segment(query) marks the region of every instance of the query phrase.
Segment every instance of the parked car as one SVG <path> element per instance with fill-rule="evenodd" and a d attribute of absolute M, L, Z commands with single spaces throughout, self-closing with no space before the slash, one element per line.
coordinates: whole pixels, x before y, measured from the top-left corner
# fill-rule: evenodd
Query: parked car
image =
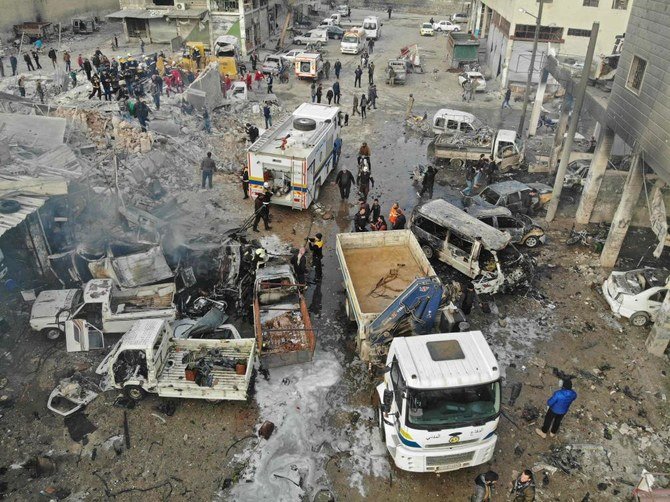
<path fill-rule="evenodd" d="M 329 39 L 341 40 L 344 36 L 345 30 L 338 26 L 332 25 L 326 29 L 327 35 Z"/>
<path fill-rule="evenodd" d="M 319 42 L 326 43 L 328 39 L 326 30 L 315 29 L 307 32 L 305 34 L 294 37 L 293 43 L 297 45 L 305 45 L 314 42 Z"/>
<path fill-rule="evenodd" d="M 462 72 L 458 77 L 459 84 L 462 88 L 467 80 L 472 81 L 475 86 L 474 89 L 476 91 L 486 91 L 486 81 L 484 76 L 482 73 L 474 71 Z"/>
<path fill-rule="evenodd" d="M 460 31 L 460 26 L 456 24 L 449 20 L 442 20 L 432 24 L 435 31 L 439 32 L 443 32 Z"/>
<path fill-rule="evenodd" d="M 422 23 L 421 27 L 420 28 L 420 35 L 423 36 L 434 36 L 434 31 L 432 23 L 427 22 L 429 23 Z"/>
<path fill-rule="evenodd" d="M 590 159 L 579 159 L 569 163 L 564 178 L 564 182 L 563 186 L 566 188 L 572 188 L 581 189 L 585 182 L 590 167 L 591 161 Z"/>
<path fill-rule="evenodd" d="M 288 61 L 293 62 L 297 56 L 302 54 L 305 52 L 304 49 L 293 49 L 288 51 L 283 54 L 282 55 L 283 58 Z"/>
<path fill-rule="evenodd" d="M 457 23 L 467 23 L 469 19 L 468 15 L 465 13 L 455 13 L 457 14 L 453 14 L 451 18 L 452 22 Z"/>
<path fill-rule="evenodd" d="M 501 206 L 506 207 L 514 213 L 518 213 L 531 214 L 541 209 L 551 200 L 552 192 L 552 188 L 548 185 L 541 183 L 535 183 L 527 184 L 514 180 L 501 182 L 492 184 L 483 189 L 478 195 L 471 198 L 471 201 L 482 206 Z"/>
<path fill-rule="evenodd" d="M 535 248 L 540 243 L 544 244 L 546 241 L 546 236 L 543 228 L 529 217 L 523 214 L 513 215 L 509 209 L 504 207 L 499 207 L 487 208 L 479 206 L 470 206 L 465 208 L 466 212 L 484 223 L 509 234 L 512 238 L 511 242 L 515 244 L 520 244 L 530 248 Z"/>
<path fill-rule="evenodd" d="M 632 325 L 642 327 L 655 320 L 658 311 L 668 291 L 668 277 L 670 273 L 667 269 L 649 268 L 645 268 L 627 271 L 613 271 L 601 287 L 604 297 L 614 314 L 628 319 Z"/>
<path fill-rule="evenodd" d="M 283 68 L 291 64 L 281 55 L 279 54 L 275 54 L 271 55 L 268 55 L 263 62 L 261 69 L 263 74 L 271 74 L 275 75 L 280 74 Z"/>

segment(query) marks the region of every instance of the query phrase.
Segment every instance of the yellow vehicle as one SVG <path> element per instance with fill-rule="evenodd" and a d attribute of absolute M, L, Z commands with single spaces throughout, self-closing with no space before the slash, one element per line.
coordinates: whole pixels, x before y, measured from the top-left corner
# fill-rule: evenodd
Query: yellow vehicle
<path fill-rule="evenodd" d="M 205 50 L 205 45 L 201 42 L 186 42 L 186 45 L 182 54 L 182 58 L 180 66 L 185 69 L 190 70 L 194 72 L 207 66 L 208 62 Z"/>
<path fill-rule="evenodd" d="M 233 36 L 222 36 L 217 38 L 214 44 L 214 50 L 212 54 L 202 42 L 186 42 L 186 46 L 182 54 L 181 67 L 193 71 L 204 69 L 210 62 L 218 62 L 219 66 L 219 71 L 222 76 L 227 75 L 234 79 L 240 72 L 240 66 L 244 66 L 240 61 L 237 46 L 237 38 Z M 199 65 L 197 62 L 198 53 L 200 56 Z"/>

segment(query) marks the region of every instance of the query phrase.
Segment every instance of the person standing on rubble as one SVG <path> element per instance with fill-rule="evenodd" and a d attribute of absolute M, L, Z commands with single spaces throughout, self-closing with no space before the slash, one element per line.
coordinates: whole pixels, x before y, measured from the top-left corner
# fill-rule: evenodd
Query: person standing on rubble
<path fill-rule="evenodd" d="M 437 171 L 432 165 L 429 165 L 424 175 L 422 183 L 422 189 L 416 194 L 420 197 L 423 197 L 423 195 L 426 191 L 428 194 L 428 198 L 432 199 L 434 186 L 435 178 Z"/>
<path fill-rule="evenodd" d="M 42 69 L 41 65 L 39 61 L 39 54 L 37 50 L 32 50 L 32 55 L 34 60 L 37 67 L 37 69 Z"/>
<path fill-rule="evenodd" d="M 28 52 L 25 52 L 23 56 L 27 67 L 28 71 L 34 71 L 35 69 L 35 67 L 33 65 L 32 61 Z"/>
<path fill-rule="evenodd" d="M 248 166 L 245 165 L 243 169 L 243 170 L 241 178 L 243 191 L 244 195 L 243 199 L 248 199 L 249 197 L 249 171 Z"/>
<path fill-rule="evenodd" d="M 272 126 L 272 120 L 270 107 L 268 103 L 266 102 L 263 107 L 263 114 L 265 121 L 265 128 L 267 129 Z"/>
<path fill-rule="evenodd" d="M 340 85 L 339 81 L 335 81 L 332 86 L 334 103 L 339 105 L 340 103 L 341 94 Z"/>
<path fill-rule="evenodd" d="M 212 153 L 208 151 L 206 156 L 201 162 L 201 189 L 207 188 L 212 189 L 212 182 L 213 174 L 216 170 L 216 166 L 214 161 L 212 158 Z"/>
<path fill-rule="evenodd" d="M 257 69 L 258 60 L 258 56 L 254 50 L 250 56 L 250 60 L 252 68 L 252 72 L 253 70 L 255 72 Z"/>
<path fill-rule="evenodd" d="M 25 77 L 22 75 L 21 75 L 18 80 L 18 84 L 19 92 L 21 97 L 25 97 L 26 93 L 25 92 Z"/>
<path fill-rule="evenodd" d="M 2 54 L 1 56 L 0 54 L 0 77 L 5 77 L 4 63 Z"/>
<path fill-rule="evenodd" d="M 267 94 L 272 94 L 273 92 L 273 75 L 270 73 L 267 78 Z"/>
<path fill-rule="evenodd" d="M 554 392 L 550 399 L 547 402 L 548 408 L 545 415 L 544 422 L 541 428 L 536 428 L 535 431 L 541 438 L 546 438 L 548 432 L 553 439 L 558 431 L 563 418 L 568 411 L 572 403 L 577 397 L 577 393 L 572 389 L 573 385 L 571 379 L 565 379 L 562 383 L 562 388 Z"/>
<path fill-rule="evenodd" d="M 329 60 L 326 60 L 323 67 L 324 72 L 326 80 L 327 79 L 329 79 L 331 64 Z"/>
<path fill-rule="evenodd" d="M 36 84 L 36 94 L 37 94 L 39 98 L 41 103 L 44 103 L 44 90 L 41 81 L 38 80 Z"/>
<path fill-rule="evenodd" d="M 342 66 L 342 65 L 339 59 L 337 59 L 334 65 L 334 68 L 336 79 L 340 80 L 339 79 Z"/>
<path fill-rule="evenodd" d="M 12 76 L 16 76 L 17 72 L 18 61 L 15 55 L 13 54 L 11 55 L 10 56 L 10 65 L 12 69 Z"/>
<path fill-rule="evenodd" d="M 272 228 L 269 224 L 269 207 L 272 194 L 269 190 L 269 183 L 264 181 L 264 192 L 258 195 L 254 201 L 255 215 L 255 219 L 253 225 L 253 231 L 258 232 L 258 224 L 262 218 L 265 230 L 271 230 Z"/>
<path fill-rule="evenodd" d="M 257 140 L 259 136 L 259 132 L 258 128 L 254 125 L 249 123 L 247 123 L 245 127 L 245 130 L 248 136 L 250 143 L 251 144 L 252 144 Z"/>
<path fill-rule="evenodd" d="M 361 81 L 362 73 L 363 73 L 360 65 L 358 65 L 354 73 L 355 74 L 355 78 L 354 87 L 361 87 Z"/>
<path fill-rule="evenodd" d="M 100 77 L 96 74 L 97 75 L 93 75 L 91 82 L 92 86 L 92 91 L 89 95 L 88 98 L 89 100 L 93 98 L 96 95 L 96 93 L 100 101 L 102 99 L 101 90 L 101 84 Z"/>
<path fill-rule="evenodd" d="M 63 56 L 63 60 L 65 64 L 65 68 L 66 72 L 70 72 L 71 70 L 71 56 L 68 51 L 64 51 Z"/>
<path fill-rule="evenodd" d="M 316 233 L 314 238 L 309 238 L 309 247 L 312 254 L 312 264 L 315 269 L 315 281 L 320 282 L 322 278 L 322 268 L 323 248 L 324 244 L 323 237 L 321 233 Z"/>
<path fill-rule="evenodd" d="M 52 62 L 53 67 L 54 69 L 56 68 L 56 64 L 57 58 L 56 52 L 54 48 L 51 48 L 48 53 L 48 56 Z"/>
<path fill-rule="evenodd" d="M 135 113 L 140 123 L 142 132 L 147 132 L 147 126 L 149 110 L 148 106 L 138 97 L 135 107 Z"/>
<path fill-rule="evenodd" d="M 161 94 L 160 89 L 156 82 L 152 79 L 149 90 L 152 97 L 157 110 L 160 110 L 160 98 Z"/>
<path fill-rule="evenodd" d="M 342 200 L 348 199 L 350 194 L 350 190 L 352 185 L 356 181 L 352 173 L 344 166 L 338 173 L 334 182 L 338 186 Z"/>

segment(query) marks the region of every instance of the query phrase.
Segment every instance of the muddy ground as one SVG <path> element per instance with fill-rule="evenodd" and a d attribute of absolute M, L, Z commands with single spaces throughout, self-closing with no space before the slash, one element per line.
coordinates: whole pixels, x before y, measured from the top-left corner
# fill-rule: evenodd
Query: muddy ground
<path fill-rule="evenodd" d="M 643 345 L 649 328 L 634 328 L 610 315 L 597 289 L 609 271 L 600 269 L 595 251 L 564 245 L 575 206 L 561 206 L 560 218 L 548 228 L 548 243 L 529 253 L 537 263 L 531 287 L 493 298 L 492 314 L 475 310 L 470 320 L 472 328 L 483 330 L 504 370 L 503 410 L 496 453 L 490 464 L 445 474 L 410 474 L 394 468 L 379 438 L 371 399 L 377 379 L 354 354 L 355 328 L 344 315 L 342 278 L 334 251 L 334 234 L 351 230 L 354 197 L 343 203 L 335 186 L 327 186 L 319 201 L 334 218 L 327 220 L 312 210 L 301 213 L 273 207 L 273 230 L 260 234 L 273 249 L 283 252 L 287 246 L 300 245 L 309 230 L 325 234 L 324 282 L 311 284 L 306 294 L 319 338 L 313 363 L 271 370 L 268 379 L 258 376 L 255 397 L 247 403 L 178 402 L 174 414 L 167 416 L 159 398 L 149 397 L 130 410 L 115 406 L 116 392 L 103 393 L 81 413 L 65 421 L 44 407 L 49 393 L 61 378 L 79 370 L 90 376 L 103 354 L 67 354 L 62 343 L 50 343 L 28 330 L 29 305 L 7 297 L 0 308 L 6 321 L 0 340 L 0 422 L 3 430 L 0 452 L 0 490 L 8 500 L 38 500 L 42 492 L 75 500 L 328 500 L 330 495 L 336 500 L 469 500 L 475 475 L 490 468 L 499 472 L 503 481 L 497 500 L 504 500 L 505 486 L 515 470 L 537 466 L 538 500 L 593 501 L 626 500 L 643 467 L 654 472 L 670 471 L 667 360 L 648 356 Z M 473 112 L 492 126 L 516 127 L 520 104 L 503 111 L 495 88 L 468 104 L 462 103 L 455 75 L 441 70 L 436 81 L 431 70 L 444 68 L 445 37 L 419 39 L 418 26 L 425 16 L 399 15 L 384 23 L 384 34 L 372 57 L 378 69 L 404 45 L 419 42 L 428 73 L 410 75 L 407 86 L 390 88 L 378 80 L 378 110 L 371 110 L 365 120 L 353 116 L 343 133 L 344 147 L 342 162 L 353 168 L 361 140 L 371 144 L 375 186 L 370 196 L 379 198 L 385 215 L 395 200 L 408 211 L 419 201 L 410 177 L 413 165 L 426 162 L 426 140 L 402 128 L 408 93 L 416 97 L 415 112 L 429 114 L 447 105 Z M 199 224 L 217 228 L 208 217 L 219 207 L 240 218 L 252 212 L 252 202 L 243 200 L 237 176 L 217 174 L 213 191 L 201 192 L 194 174 L 190 200 L 208 210 Z M 573 376 L 578 396 L 557 438 L 542 440 L 533 432 L 548 397 L 558 387 L 554 367 Z M 658 266 L 648 250 L 653 242 L 647 230 L 633 229 L 627 239 L 620 266 L 631 269 L 641 263 Z M 328 48 L 331 62 L 338 56 L 344 64 L 342 108 L 350 108 L 356 56 L 339 56 L 337 44 L 331 41 Z M 274 85 L 283 107 L 289 111 L 310 96 L 308 83 L 292 81 L 287 86 Z M 464 186 L 463 174 L 442 165 L 434 197 L 440 197 Z M 19 465 L 36 456 L 50 456 L 58 467 L 40 477 Z M 256 438 L 255 429 L 266 419 L 278 427 L 269 441 Z M 508 404 L 513 384 L 523 384 L 515 404 Z M 129 426 L 130 448 L 125 447 L 124 414 Z M 444 267 L 437 267 L 443 277 L 461 279 Z M 364 12 L 354 10 L 352 17 L 362 19 Z M 199 223 L 193 214 L 187 224 Z M 250 335 L 249 325 L 239 326 Z"/>

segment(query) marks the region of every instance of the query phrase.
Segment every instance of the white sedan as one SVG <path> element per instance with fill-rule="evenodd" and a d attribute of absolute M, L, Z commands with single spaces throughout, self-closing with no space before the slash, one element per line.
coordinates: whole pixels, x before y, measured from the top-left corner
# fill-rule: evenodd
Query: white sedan
<path fill-rule="evenodd" d="M 460 31 L 460 26 L 456 24 L 449 20 L 442 20 L 438 22 L 432 24 L 435 31 L 439 32 L 443 32 Z"/>
<path fill-rule="evenodd" d="M 632 325 L 641 327 L 656 319 L 656 315 L 662 304 L 668 291 L 667 281 L 670 273 L 665 269 L 645 268 L 622 272 L 613 271 L 601 287 L 605 299 L 615 315 L 628 318 Z"/>
<path fill-rule="evenodd" d="M 475 87 L 474 88 L 475 91 L 486 91 L 486 82 L 485 78 L 483 74 L 479 72 L 470 71 L 461 73 L 458 77 L 459 85 L 464 86 L 465 82 L 469 80 L 474 83 Z"/>
<path fill-rule="evenodd" d="M 305 52 L 303 49 L 292 49 L 283 54 L 282 55 L 283 58 L 291 62 L 294 62 L 295 58 Z"/>

